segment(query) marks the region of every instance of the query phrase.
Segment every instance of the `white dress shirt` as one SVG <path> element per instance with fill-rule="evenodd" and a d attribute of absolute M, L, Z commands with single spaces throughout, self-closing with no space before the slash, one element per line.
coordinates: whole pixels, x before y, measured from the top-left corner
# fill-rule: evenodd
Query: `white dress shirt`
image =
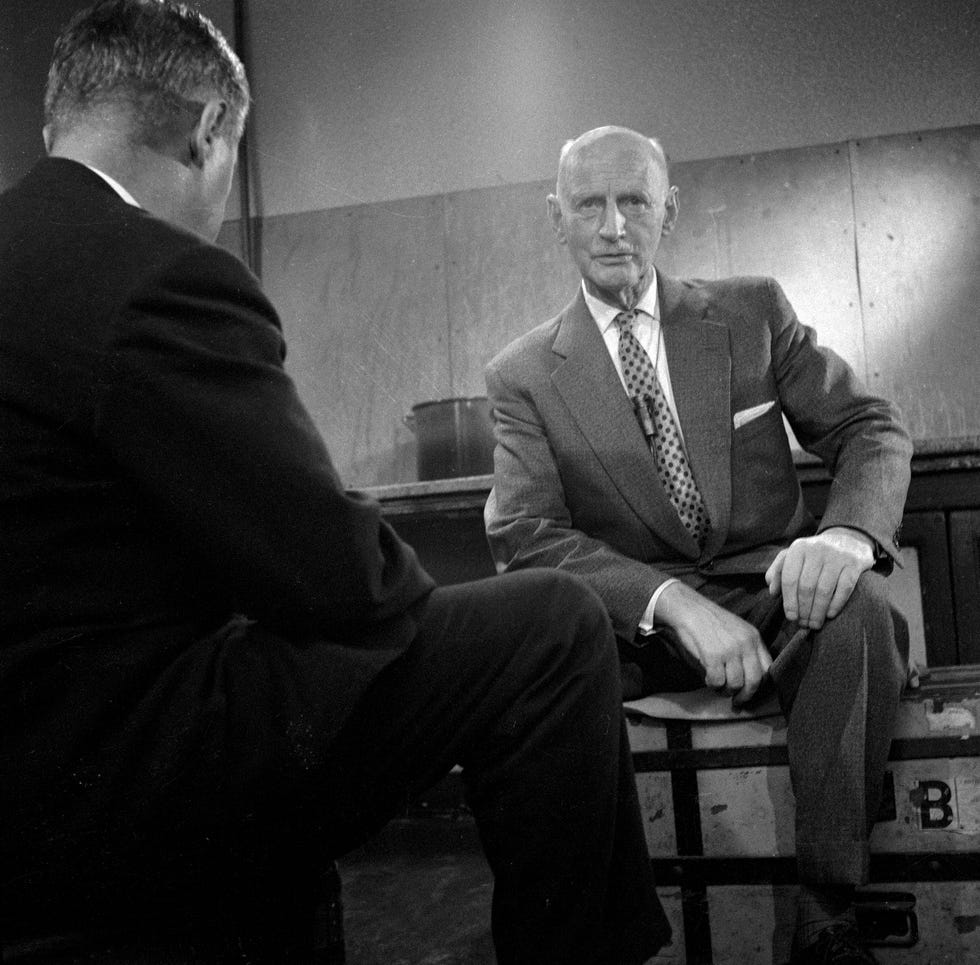
<path fill-rule="evenodd" d="M 683 432 L 678 416 L 671 385 L 666 351 L 664 347 L 660 322 L 656 273 L 652 282 L 635 307 L 637 314 L 633 326 L 633 332 L 655 367 L 657 377 L 673 416 L 683 443 Z M 594 296 L 587 290 L 583 280 L 583 293 L 587 306 L 595 321 L 621 381 L 625 393 L 627 388 L 618 351 L 619 329 L 614 320 L 623 309 L 610 305 Z M 644 636 L 654 632 L 656 604 L 664 590 L 672 584 L 679 581 L 675 578 L 669 578 L 656 589 L 637 627 Z"/>

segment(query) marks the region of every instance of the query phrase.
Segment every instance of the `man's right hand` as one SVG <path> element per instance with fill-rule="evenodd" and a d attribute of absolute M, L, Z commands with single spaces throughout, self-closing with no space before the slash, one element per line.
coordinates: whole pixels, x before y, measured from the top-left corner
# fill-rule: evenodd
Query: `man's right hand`
<path fill-rule="evenodd" d="M 735 706 L 745 703 L 754 695 L 772 661 L 756 628 L 744 620 L 722 608 L 683 583 L 678 582 L 666 587 L 656 604 L 656 624 L 672 629 L 689 662 L 703 672 L 706 686 L 731 694 Z"/>

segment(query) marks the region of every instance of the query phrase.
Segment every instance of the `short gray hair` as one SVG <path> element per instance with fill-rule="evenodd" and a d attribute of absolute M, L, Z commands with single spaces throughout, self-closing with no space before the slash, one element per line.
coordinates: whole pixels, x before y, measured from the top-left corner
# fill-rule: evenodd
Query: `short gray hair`
<path fill-rule="evenodd" d="M 202 96 L 218 96 L 229 104 L 226 132 L 236 139 L 241 135 L 249 105 L 249 87 L 242 63 L 209 19 L 177 0 L 101 0 L 73 17 L 56 40 L 44 98 L 45 122 L 56 133 L 71 124 L 72 118 L 104 102 L 124 100 L 133 109 L 136 126 L 135 137 L 151 141 Z"/>

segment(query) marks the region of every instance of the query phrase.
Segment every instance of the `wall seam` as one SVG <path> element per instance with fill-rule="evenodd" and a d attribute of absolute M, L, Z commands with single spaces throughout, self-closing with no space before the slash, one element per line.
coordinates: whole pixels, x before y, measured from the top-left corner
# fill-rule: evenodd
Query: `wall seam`
<path fill-rule="evenodd" d="M 450 194 L 443 194 L 440 199 L 442 210 L 442 223 L 443 275 L 446 313 L 446 350 L 449 390 L 450 397 L 461 394 L 457 391 L 454 357 L 450 276 L 449 216 Z"/>
<path fill-rule="evenodd" d="M 857 289 L 858 311 L 860 323 L 864 370 L 864 384 L 870 387 L 871 383 L 867 328 L 861 271 L 859 232 L 861 227 L 859 223 L 856 199 L 856 186 L 857 152 L 860 142 L 856 140 L 848 140 L 848 171 L 851 199 L 855 277 Z"/>

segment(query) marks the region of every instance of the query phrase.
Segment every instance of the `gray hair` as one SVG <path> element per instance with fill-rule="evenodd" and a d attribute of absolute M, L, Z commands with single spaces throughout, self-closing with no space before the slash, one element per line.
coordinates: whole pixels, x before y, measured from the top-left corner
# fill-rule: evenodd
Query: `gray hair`
<path fill-rule="evenodd" d="M 225 129 L 236 140 L 241 135 L 249 105 L 249 87 L 241 61 L 208 18 L 176 0 L 101 0 L 73 17 L 56 40 L 44 98 L 45 122 L 56 133 L 70 125 L 74 117 L 107 102 L 125 102 L 133 111 L 135 123 L 134 137 L 152 144 L 202 97 L 217 96 L 227 102 L 229 108 Z"/>

